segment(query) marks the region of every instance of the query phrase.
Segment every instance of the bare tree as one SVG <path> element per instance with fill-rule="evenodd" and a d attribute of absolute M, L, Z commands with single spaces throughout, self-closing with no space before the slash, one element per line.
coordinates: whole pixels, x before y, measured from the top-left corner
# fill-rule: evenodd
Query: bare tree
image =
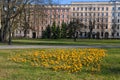
<path fill-rule="evenodd" d="M 114 39 L 115 37 L 115 36 L 117 29 L 116 31 L 117 24 L 116 23 L 116 19 L 113 20 L 112 29 L 112 35 Z"/>
<path fill-rule="evenodd" d="M 28 23 L 30 22 L 29 19 L 31 17 L 28 17 L 28 12 L 27 15 L 25 10 L 26 8 L 25 9 L 26 5 L 27 4 L 31 3 L 36 6 L 38 5 L 43 5 L 41 4 L 45 3 L 44 0 L 0 0 L 0 1 L 1 7 L 0 5 L 1 13 L 1 21 L 0 36 L 0 40 L 1 42 L 5 42 L 8 41 L 10 45 L 11 43 L 11 35 L 13 28 L 12 30 L 13 26 L 13 25 L 17 25 L 20 24 L 21 26 L 21 22 L 17 24 L 14 24 L 14 21 L 15 23 L 17 19 L 21 19 L 21 17 L 18 18 L 19 14 L 25 12 L 24 15 L 25 13 L 24 22 L 24 27 L 25 25 L 27 29 L 29 25 Z M 40 6 L 39 7 L 39 9 L 35 7 L 36 8 L 35 11 L 32 12 L 36 13 L 36 10 L 39 10 L 40 8 L 41 12 L 38 12 L 41 14 L 42 11 Z M 37 24 L 35 20 L 34 23 L 35 24 Z M 39 19 L 42 19 L 40 18 L 36 17 Z M 35 14 L 34 15 L 36 18 Z M 39 24 L 39 21 L 38 22 Z"/>
<path fill-rule="evenodd" d="M 68 25 L 68 29 L 67 27 L 68 33 L 69 34 L 71 35 L 71 39 L 73 36 L 75 42 L 78 36 L 78 31 L 79 33 L 80 29 L 84 27 L 84 24 L 80 22 L 80 20 L 76 18 L 73 18 L 73 22 L 72 20 Z"/>
<path fill-rule="evenodd" d="M 101 36 L 103 38 L 105 38 L 105 34 L 104 36 L 105 32 L 105 28 L 106 26 L 105 22 L 105 18 L 103 17 L 99 18 L 100 22 L 97 24 L 100 26 Z"/>
<path fill-rule="evenodd" d="M 8 43 L 11 44 L 11 34 L 12 30 L 11 32 L 12 28 L 12 25 L 11 25 L 13 21 L 10 21 L 15 18 L 16 18 L 18 14 L 22 11 L 25 6 L 30 0 L 1 0 L 1 4 L 0 2 L 1 6 L 0 5 L 1 9 L 1 22 L 0 37 L 0 41 L 5 42 L 8 40 Z M 9 37 L 9 38 L 6 37 L 10 36 Z"/>

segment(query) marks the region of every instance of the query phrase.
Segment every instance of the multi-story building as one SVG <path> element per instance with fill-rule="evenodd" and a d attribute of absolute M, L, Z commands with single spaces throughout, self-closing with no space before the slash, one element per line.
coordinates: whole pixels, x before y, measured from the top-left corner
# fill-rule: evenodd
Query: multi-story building
<path fill-rule="evenodd" d="M 76 18 L 80 19 L 81 22 L 87 26 L 85 27 L 84 27 L 79 31 L 80 33 L 80 37 L 88 37 L 88 35 L 87 35 L 90 31 L 90 26 L 89 28 L 90 24 L 90 21 L 95 24 L 94 25 L 92 32 L 94 37 L 105 38 L 103 37 L 110 38 L 111 36 L 111 20 L 112 14 L 111 16 L 112 8 L 112 7 L 110 3 L 108 2 L 72 2 L 71 7 L 72 18 Z"/>
<path fill-rule="evenodd" d="M 41 38 L 42 32 L 48 25 L 52 25 L 53 22 L 56 22 L 57 25 L 61 25 L 63 23 L 61 22 L 69 23 L 70 21 L 70 14 L 71 16 L 70 9 L 70 5 L 43 5 L 42 7 L 36 6 L 32 6 L 31 9 L 30 21 L 30 25 L 32 28 L 32 32 L 31 30 L 27 31 L 29 32 L 27 35 L 28 37 L 33 38 Z M 20 37 L 24 36 L 24 32 L 22 31 L 16 34 L 15 32 L 15 36 L 20 35 Z M 36 9 L 40 9 L 41 10 L 36 10 Z"/>
<path fill-rule="evenodd" d="M 113 6 L 112 4 L 112 11 L 111 16 L 112 14 L 111 20 L 111 24 L 112 22 L 111 27 L 112 31 L 111 36 L 111 38 L 120 38 L 120 2 L 116 2 L 116 6 Z M 112 28 L 112 26 L 113 26 L 113 27 Z"/>
<path fill-rule="evenodd" d="M 71 4 L 63 5 L 44 5 L 44 9 L 42 9 L 42 12 L 44 12 L 44 17 L 42 16 L 43 17 L 38 16 L 38 13 L 33 11 L 36 15 L 31 15 L 31 20 L 33 20 L 29 23 L 34 27 L 34 30 L 30 31 L 28 35 L 30 37 L 36 38 L 40 38 L 42 34 L 42 31 L 47 27 L 45 26 L 50 25 L 55 21 L 57 25 L 61 25 L 61 24 L 63 21 L 67 23 L 69 23 L 72 19 L 76 18 L 80 20 L 80 22 L 84 24 L 86 26 L 81 28 L 78 32 L 78 37 L 88 37 L 88 35 L 90 31 L 90 27 L 91 23 L 94 24 L 92 31 L 93 37 L 96 38 L 120 38 L 120 6 L 120 2 L 117 2 L 116 5 L 116 13 L 114 9 L 115 9 L 112 2 L 72 2 Z M 23 34 L 22 31 L 21 34 Z M 14 35 L 17 36 L 17 34 Z M 116 28 L 115 26 L 116 24 Z M 19 32 L 18 34 L 20 34 Z"/>

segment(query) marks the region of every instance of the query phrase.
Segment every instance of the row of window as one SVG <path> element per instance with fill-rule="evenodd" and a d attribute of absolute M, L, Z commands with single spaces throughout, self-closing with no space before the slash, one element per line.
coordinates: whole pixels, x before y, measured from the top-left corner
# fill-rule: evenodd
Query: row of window
<path fill-rule="evenodd" d="M 69 18 L 69 15 L 50 15 L 50 18 Z"/>
<path fill-rule="evenodd" d="M 23 34 L 23 31 L 19 30 L 16 30 L 16 34 Z M 27 30 L 27 34 L 30 34 L 29 30 L 28 32 Z"/>
<path fill-rule="evenodd" d="M 117 7 L 116 10 L 120 10 L 120 7 Z M 112 10 L 115 10 L 115 7 L 113 7 Z"/>
<path fill-rule="evenodd" d="M 109 35 L 109 33 L 108 32 L 102 33 L 104 32 L 98 32 L 95 34 L 98 34 L 102 36 L 103 37 L 104 36 L 108 37 Z M 86 35 L 90 33 L 88 32 L 82 32 L 81 31 L 80 36 L 84 36 L 87 37 L 89 35 Z M 120 34 L 119 31 L 118 33 L 117 31 L 116 36 L 118 36 L 119 38 Z M 113 36 L 116 34 L 112 33 L 112 37 Z"/>
<path fill-rule="evenodd" d="M 73 16 L 108 16 L 108 12 L 104 13 L 73 13 Z"/>
<path fill-rule="evenodd" d="M 69 12 L 69 9 L 54 9 L 50 10 L 46 10 L 45 12 L 52 12 L 50 13 L 55 12 Z"/>
<path fill-rule="evenodd" d="M 77 11 L 82 10 L 80 11 L 86 10 L 84 11 L 89 11 L 93 10 L 94 11 L 98 10 L 99 11 L 100 10 L 105 11 L 103 10 L 108 11 L 110 9 L 107 7 L 73 7 L 73 11 Z"/>
<path fill-rule="evenodd" d="M 120 17 L 120 12 L 116 13 L 117 14 L 113 13 L 112 12 L 112 16 L 116 16 L 115 15 Z"/>
<path fill-rule="evenodd" d="M 120 23 L 120 19 L 116 19 L 116 22 L 113 18 L 112 20 L 113 24 L 114 22 L 119 23 Z"/>
<path fill-rule="evenodd" d="M 92 29 L 108 29 L 108 25 L 101 26 L 103 25 L 99 26 L 101 25 L 95 25 L 97 26 L 93 26 Z M 83 27 L 86 29 L 89 28 L 90 29 L 92 27 L 88 26 Z"/>
<path fill-rule="evenodd" d="M 93 21 L 94 20 L 96 22 L 102 22 L 107 23 L 108 22 L 108 18 L 103 18 L 105 19 L 101 18 L 98 18 L 94 19 L 90 18 L 86 18 L 84 19 L 80 19 L 81 22 L 85 21 L 86 22 Z"/>

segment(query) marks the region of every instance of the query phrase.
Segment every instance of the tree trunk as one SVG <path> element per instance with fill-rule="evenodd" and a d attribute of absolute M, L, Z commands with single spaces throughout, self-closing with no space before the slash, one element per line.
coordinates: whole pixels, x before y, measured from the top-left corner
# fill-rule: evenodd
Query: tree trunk
<path fill-rule="evenodd" d="M 27 30 L 24 30 L 24 37 L 27 38 Z"/>

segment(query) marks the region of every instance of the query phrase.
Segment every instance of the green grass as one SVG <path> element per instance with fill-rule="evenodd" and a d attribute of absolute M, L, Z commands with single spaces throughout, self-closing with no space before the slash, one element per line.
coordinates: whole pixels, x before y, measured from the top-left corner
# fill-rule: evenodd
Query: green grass
<path fill-rule="evenodd" d="M 12 62 L 8 60 L 9 55 L 15 52 L 16 53 L 24 53 L 26 51 L 36 50 L 36 49 L 25 49 L 9 50 L 0 50 L 0 80 L 120 80 L 120 48 L 106 48 L 108 56 L 107 56 L 103 62 L 101 72 L 94 73 L 88 72 L 82 71 L 84 72 L 72 73 L 67 73 L 62 71 L 56 72 L 49 69 L 44 68 L 40 67 L 32 67 L 26 64 L 20 64 Z M 37 50 L 41 50 L 42 49 L 38 49 Z"/>
<path fill-rule="evenodd" d="M 14 43 L 12 44 L 19 45 L 112 45 L 116 46 L 120 45 L 120 40 L 109 40 L 111 39 L 107 40 L 103 40 L 91 39 L 77 39 L 76 43 L 75 41 L 74 43 L 73 39 L 21 39 L 17 40 L 19 39 L 15 39 L 11 41 Z"/>

